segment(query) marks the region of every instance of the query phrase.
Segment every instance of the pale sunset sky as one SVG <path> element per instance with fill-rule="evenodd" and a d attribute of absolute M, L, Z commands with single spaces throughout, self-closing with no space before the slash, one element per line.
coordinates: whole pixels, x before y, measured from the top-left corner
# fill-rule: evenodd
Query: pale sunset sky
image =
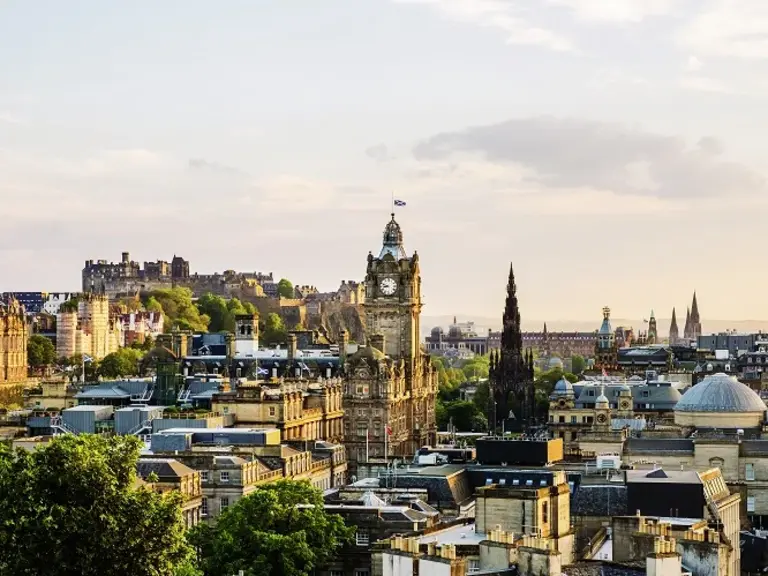
<path fill-rule="evenodd" d="M 368 250 L 378 251 L 393 192 L 408 205 L 397 211 L 408 251 L 419 250 L 426 314 L 500 315 L 509 263 L 514 262 L 523 313 L 528 318 L 599 321 L 601 307 L 609 304 L 617 317 L 645 317 L 651 308 L 665 318 L 676 305 L 681 327 L 694 288 L 705 319 L 768 319 L 766 247 L 768 145 L 768 2 L 749 0 L 113 0 L 3 0 L 0 9 L 0 291 L 78 289 L 85 259 L 118 260 L 125 249 L 138 261 L 186 257 L 193 271 L 260 270 L 332 291 L 342 279 L 363 279 Z"/>

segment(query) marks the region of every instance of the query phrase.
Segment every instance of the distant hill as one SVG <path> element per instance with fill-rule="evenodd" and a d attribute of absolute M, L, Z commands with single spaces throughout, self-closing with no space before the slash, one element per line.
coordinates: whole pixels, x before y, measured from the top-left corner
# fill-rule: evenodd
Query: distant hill
<path fill-rule="evenodd" d="M 756 332 L 761 331 L 768 332 L 768 320 L 712 320 L 704 318 L 701 322 L 704 334 L 716 333 L 732 330 L 739 332 Z M 594 331 L 598 329 L 600 324 L 600 319 L 585 321 L 568 321 L 546 320 L 548 331 L 552 332 L 565 331 Z M 501 319 L 479 316 L 457 315 L 458 322 L 474 321 L 479 333 L 485 332 L 489 329 L 498 330 L 501 326 Z M 429 335 L 432 328 L 436 326 L 448 327 L 453 321 L 453 316 L 421 316 L 422 337 Z M 648 328 L 642 318 L 636 319 L 611 318 L 611 322 L 614 328 L 620 326 L 629 326 L 634 328 L 636 332 Z M 545 320 L 522 320 L 522 327 L 523 331 L 541 331 Z M 658 331 L 662 337 L 667 336 L 671 318 L 657 318 Z M 685 323 L 685 317 L 678 317 L 678 326 L 681 334 Z"/>

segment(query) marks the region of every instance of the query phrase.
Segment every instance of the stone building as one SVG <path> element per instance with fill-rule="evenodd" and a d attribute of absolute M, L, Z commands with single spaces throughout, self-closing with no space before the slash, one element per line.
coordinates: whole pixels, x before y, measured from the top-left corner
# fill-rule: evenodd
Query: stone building
<path fill-rule="evenodd" d="M 437 390 L 437 374 L 420 346 L 421 282 L 418 254 L 408 257 L 404 249 L 402 231 L 393 214 L 384 231 L 382 248 L 377 258 L 369 252 L 365 282 L 365 301 L 363 305 L 366 321 L 368 345 L 349 358 L 345 370 L 344 398 L 345 418 L 345 438 L 351 462 L 357 463 L 365 457 L 367 445 L 369 456 L 411 456 L 422 446 L 436 443 L 435 402 Z"/>
<path fill-rule="evenodd" d="M 607 371 L 617 368 L 617 355 L 618 346 L 616 342 L 615 334 L 612 329 L 610 321 L 610 308 L 604 306 L 603 311 L 603 321 L 599 330 L 594 352 L 595 360 L 595 365 L 600 369 Z"/>
<path fill-rule="evenodd" d="M 201 519 L 202 504 L 203 500 L 200 473 L 192 469 L 175 459 L 165 458 L 140 458 L 137 464 L 137 476 L 149 484 L 146 486 L 156 492 L 163 493 L 176 490 L 182 495 L 181 514 L 186 528 L 191 528 L 199 523 Z M 150 476 L 154 474 L 157 477 L 150 481 Z"/>
<path fill-rule="evenodd" d="M 108 297 L 101 294 L 87 293 L 78 301 L 78 311 L 62 311 L 57 315 L 56 348 L 57 356 L 69 358 L 77 354 L 87 355 L 97 360 L 117 350 L 123 341 L 122 332 L 122 324 L 119 318 L 111 315 Z"/>
<path fill-rule="evenodd" d="M 23 383 L 27 378 L 27 351 L 28 329 L 24 308 L 14 299 L 9 299 L 0 302 L 0 386 L 12 383 Z"/>

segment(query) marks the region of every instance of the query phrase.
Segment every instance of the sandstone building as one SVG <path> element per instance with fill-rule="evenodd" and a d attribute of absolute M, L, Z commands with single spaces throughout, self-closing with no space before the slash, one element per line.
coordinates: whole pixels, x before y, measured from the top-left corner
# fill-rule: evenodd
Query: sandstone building
<path fill-rule="evenodd" d="M 122 325 L 118 318 L 113 318 L 110 312 L 109 300 L 107 296 L 99 294 L 87 293 L 78 301 L 78 311 L 62 311 L 57 315 L 56 348 L 57 356 L 70 358 L 77 354 L 84 354 L 98 360 L 113 352 L 117 351 L 122 341 Z"/>
<path fill-rule="evenodd" d="M 23 307 L 14 299 L 9 299 L 5 302 L 0 301 L 0 385 L 14 383 L 23 383 L 27 377 L 27 348 L 28 330 Z"/>
<path fill-rule="evenodd" d="M 393 214 L 385 228 L 382 247 L 377 257 L 369 253 L 365 281 L 364 309 L 368 344 L 346 360 L 344 390 L 345 440 L 350 460 L 354 465 L 368 458 L 407 457 L 413 455 L 419 447 L 436 443 L 435 403 L 437 388 L 437 375 L 427 354 L 422 351 L 419 340 L 422 304 L 420 271 L 418 253 L 408 256 L 404 249 L 402 231 Z"/>

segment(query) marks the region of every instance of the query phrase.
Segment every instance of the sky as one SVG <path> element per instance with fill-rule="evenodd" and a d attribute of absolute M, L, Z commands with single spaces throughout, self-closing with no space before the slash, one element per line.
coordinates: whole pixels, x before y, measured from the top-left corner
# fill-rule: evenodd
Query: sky
<path fill-rule="evenodd" d="M 768 319 L 763 227 L 768 215 L 766 127 L 768 123 L 768 4 L 751 0 L 235 0 L 68 0 L 0 0 L 0 291 L 78 289 L 85 259 L 119 260 L 122 250 L 141 262 L 184 256 L 200 274 L 229 269 L 266 272 L 333 291 L 342 279 L 363 279 L 368 250 L 378 251 L 393 194 L 408 204 L 397 212 L 408 251 L 419 251 L 426 315 L 500 316 L 510 261 L 514 264 L 523 318 L 600 321 L 605 304 L 619 317 L 669 316 L 673 305 L 684 311 L 696 289 L 703 318 Z"/>

